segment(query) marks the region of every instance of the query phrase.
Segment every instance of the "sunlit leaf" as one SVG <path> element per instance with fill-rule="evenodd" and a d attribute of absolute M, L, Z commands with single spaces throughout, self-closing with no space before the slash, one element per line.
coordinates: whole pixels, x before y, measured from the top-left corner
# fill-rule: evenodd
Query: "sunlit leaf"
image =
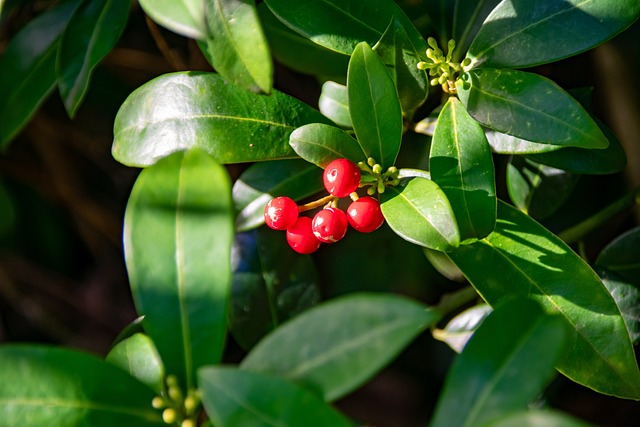
<path fill-rule="evenodd" d="M 323 168 L 332 161 L 339 158 L 346 158 L 357 164 L 357 163 L 368 159 L 358 141 L 344 131 L 334 126 L 316 123 L 303 126 L 293 131 L 290 137 L 290 143 L 298 155 L 307 161 Z"/>
<path fill-rule="evenodd" d="M 332 81 L 326 81 L 322 87 L 322 92 L 319 99 L 319 111 L 339 126 L 346 128 L 353 128 L 349 111 L 347 90 L 346 86 L 340 84 Z"/>
<path fill-rule="evenodd" d="M 119 367 L 127 372 L 132 376 L 156 391 L 160 395 L 164 389 L 164 379 L 165 373 L 164 366 L 155 346 L 151 339 L 142 333 L 137 333 L 121 341 L 112 348 L 105 359 L 107 362 Z"/>
<path fill-rule="evenodd" d="M 146 14 L 150 16 L 154 21 L 166 28 L 178 34 L 191 38 L 204 40 L 208 34 L 205 15 L 206 0 L 139 0 L 140 5 Z"/>

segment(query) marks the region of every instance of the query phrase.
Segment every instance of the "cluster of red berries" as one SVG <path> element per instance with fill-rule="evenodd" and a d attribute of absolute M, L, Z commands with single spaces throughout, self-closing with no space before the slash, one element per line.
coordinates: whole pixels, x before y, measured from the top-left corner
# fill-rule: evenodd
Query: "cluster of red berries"
<path fill-rule="evenodd" d="M 343 158 L 331 161 L 324 170 L 323 179 L 324 186 L 331 195 L 310 204 L 299 206 L 291 198 L 284 196 L 274 198 L 265 206 L 264 215 L 266 225 L 275 230 L 286 230 L 287 243 L 297 252 L 304 254 L 312 253 L 320 247 L 321 243 L 334 243 L 342 239 L 345 235 L 349 224 L 357 231 L 368 233 L 373 231 L 380 227 L 384 221 L 378 200 L 372 197 L 358 197 L 355 192 L 359 186 L 361 177 L 359 168 L 352 162 Z M 353 200 L 345 212 L 337 207 L 337 200 L 348 196 Z M 298 215 L 299 213 L 322 205 L 326 206 L 315 214 L 313 218 Z"/>

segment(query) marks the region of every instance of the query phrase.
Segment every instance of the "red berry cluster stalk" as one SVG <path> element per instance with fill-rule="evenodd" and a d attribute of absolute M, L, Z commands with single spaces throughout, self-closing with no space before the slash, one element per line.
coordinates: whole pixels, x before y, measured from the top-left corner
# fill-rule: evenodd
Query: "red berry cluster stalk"
<path fill-rule="evenodd" d="M 275 230 L 286 230 L 287 241 L 293 250 L 302 254 L 309 254 L 317 250 L 322 243 L 335 243 L 342 239 L 346 233 L 349 224 L 357 231 L 368 233 L 373 231 L 380 227 L 384 221 L 378 200 L 372 197 L 358 197 L 356 191 L 360 184 L 361 177 L 359 168 L 352 162 L 341 157 L 329 163 L 325 169 L 323 176 L 323 183 L 330 195 L 308 204 L 299 206 L 291 198 L 284 196 L 274 198 L 265 206 L 264 215 L 266 225 Z M 351 196 L 353 201 L 347 209 L 346 213 L 337 207 L 337 201 L 341 198 Z M 325 205 L 323 209 L 316 213 L 313 218 L 299 215 L 299 213 L 316 208 Z"/>

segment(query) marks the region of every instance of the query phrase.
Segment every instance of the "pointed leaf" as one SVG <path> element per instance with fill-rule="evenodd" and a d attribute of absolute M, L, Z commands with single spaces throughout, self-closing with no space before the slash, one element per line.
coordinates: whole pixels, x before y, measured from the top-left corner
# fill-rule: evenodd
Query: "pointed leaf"
<path fill-rule="evenodd" d="M 165 373 L 164 366 L 155 346 L 149 337 L 141 333 L 136 333 L 115 345 L 104 359 L 109 363 L 122 369 L 130 375 L 151 388 L 159 395 L 164 391 L 164 379 Z"/>
<path fill-rule="evenodd" d="M 438 340 L 445 342 L 451 348 L 458 353 L 462 352 L 467 343 L 484 320 L 492 311 L 491 307 L 486 304 L 479 304 L 463 311 L 448 322 L 444 329 L 437 329 L 433 330 L 433 337 Z"/>
<path fill-rule="evenodd" d="M 269 93 L 271 92 L 273 80 L 273 68 L 269 48 L 260 23 L 255 5 L 253 0 L 209 0 L 207 4 L 207 23 L 209 34 L 201 46 L 206 53 L 213 67 L 229 81 L 251 91 Z"/>
<path fill-rule="evenodd" d="M 127 207 L 124 230 L 125 256 L 132 290 L 138 313 L 145 315 L 144 323 L 145 329 L 156 345 L 169 374 L 177 375 L 183 385 L 194 387 L 196 371 L 200 366 L 219 362 L 225 342 L 228 297 L 231 278 L 230 265 L 230 253 L 233 236 L 232 206 L 229 179 L 224 168 L 219 165 L 208 155 L 199 149 L 173 154 L 140 174 L 132 191 Z"/>
<path fill-rule="evenodd" d="M 0 348 L 0 427 L 34 427 L 47 425 L 63 427 L 88 426 L 96 427 L 123 426 L 165 426 L 160 413 L 151 407 L 154 391 L 116 367 L 91 355 L 67 349 L 40 346 L 6 345 Z"/>
<path fill-rule="evenodd" d="M 490 129 L 485 129 L 485 134 L 493 152 L 500 154 L 532 154 L 543 153 L 560 150 L 563 146 L 532 142 Z M 597 151 L 605 151 L 606 149 Z"/>
<path fill-rule="evenodd" d="M 491 151 L 482 128 L 466 111 L 463 105 L 455 98 L 451 97 L 444 106 L 439 116 L 432 141 L 429 162 L 429 168 L 433 181 L 440 187 L 447 197 L 454 212 L 462 241 L 487 236 L 494 229 L 496 217 L 496 203 L 494 168 Z"/>
<path fill-rule="evenodd" d="M 431 427 L 450 426 L 471 427 L 499 417 L 504 414 L 517 410 L 524 410 L 542 391 L 555 374 L 554 366 L 563 351 L 568 333 L 564 323 L 559 317 L 547 315 L 534 301 L 514 299 L 503 302 L 484 320 L 450 368 L 431 423 Z"/>
<path fill-rule="evenodd" d="M 212 155 L 219 163 L 234 163 L 297 157 L 288 143 L 289 135 L 294 129 L 304 124 L 316 122 L 327 123 L 327 119 L 318 112 L 297 99 L 276 91 L 270 96 L 257 95 L 227 83 L 221 76 L 211 73 L 186 72 L 163 75 L 147 83 L 133 92 L 122 105 L 115 120 L 112 154 L 121 163 L 131 166 L 147 166 L 174 152 L 198 146 Z"/>
<path fill-rule="evenodd" d="M 345 158 L 350 160 L 356 164 L 361 161 L 366 161 L 367 157 L 356 140 L 344 131 L 334 126 L 316 123 L 303 126 L 295 130 L 290 137 L 290 144 L 298 155 L 307 161 L 323 168 L 333 160 L 340 158 Z"/>
<path fill-rule="evenodd" d="M 130 0 L 93 0 L 83 2 L 74 13 L 65 30 L 61 40 L 57 55 L 57 69 L 59 89 L 66 109 L 70 117 L 74 117 L 89 88 L 89 81 L 94 68 L 114 47 L 125 27 L 131 4 Z"/>
<path fill-rule="evenodd" d="M 190 38 L 204 40 L 208 34 L 205 15 L 205 8 L 206 0 L 139 0 L 140 5 L 146 14 L 159 24 L 168 29 L 176 33 Z"/>
<path fill-rule="evenodd" d="M 234 184 L 232 192 L 235 207 L 238 212 L 236 219 L 236 230 L 245 231 L 259 226 L 264 223 L 264 206 L 273 198 L 279 196 L 287 196 L 297 201 L 324 190 L 322 179 L 322 169 L 301 159 L 289 159 L 285 160 L 255 163 L 244 171 Z"/>
<path fill-rule="evenodd" d="M 452 34 L 451 38 L 457 41 L 453 58 L 456 62 L 466 53 L 472 41 L 485 20 L 491 12 L 500 2 L 500 0 L 456 0 L 455 2 Z"/>
<path fill-rule="evenodd" d="M 369 379 L 387 364 L 423 330 L 438 321 L 440 316 L 419 303 L 398 296 L 369 294 L 353 294 L 320 304 L 283 325 L 262 340 L 247 356 L 241 364 L 243 370 L 274 374 L 299 383 L 318 392 L 327 401 L 332 401 L 352 391 Z"/>
<path fill-rule="evenodd" d="M 299 386 L 278 378 L 227 367 L 206 367 L 199 371 L 199 383 L 204 406 L 214 425 L 218 427 L 256 426 L 273 427 L 352 427 L 352 423 L 342 415 L 311 392 Z"/>
<path fill-rule="evenodd" d="M 524 68 L 555 61 L 590 49 L 611 38 L 632 24 L 640 15 L 640 3 L 634 0 L 555 0 L 533 4 L 528 0 L 503 0 L 491 13 L 484 22 L 469 49 L 468 55 L 473 61 L 471 66 Z"/>
<path fill-rule="evenodd" d="M 527 297 L 540 303 L 548 313 L 559 313 L 572 331 L 571 343 L 565 356 L 557 365 L 558 370 L 574 381 L 602 393 L 620 397 L 636 399 L 640 398 L 640 376 L 627 331 L 619 310 L 611 296 L 592 269 L 562 241 L 525 214 L 506 204 L 499 202 L 497 226 L 493 233 L 481 241 L 460 247 L 457 251 L 448 254 L 487 302 L 494 306 L 505 298 L 518 296 Z"/>
<path fill-rule="evenodd" d="M 393 165 L 399 151 L 402 135 L 402 112 L 395 85 L 384 64 L 377 54 L 364 41 L 354 50 L 349 66 L 347 81 L 349 108 L 355 133 L 360 144 L 367 157 L 372 157 L 385 169 Z"/>
<path fill-rule="evenodd" d="M 528 410 L 513 413 L 482 425 L 481 427 L 569 427 L 592 427 L 591 425 L 559 412 L 546 410 Z"/>
<path fill-rule="evenodd" d="M 566 146 L 575 146 L 583 148 L 607 148 L 608 140 L 596 124 L 578 102 L 553 82 L 539 75 L 514 70 L 478 69 L 463 74 L 456 84 L 460 99 L 471 115 L 480 123 L 492 129 L 534 142 Z"/>
<path fill-rule="evenodd" d="M 332 81 L 327 81 L 323 84 L 321 94 L 319 100 L 319 111 L 338 125 L 345 128 L 352 128 L 352 124 L 348 104 L 348 95 L 346 86 L 340 84 Z"/>
<path fill-rule="evenodd" d="M 619 308 L 626 325 L 631 340 L 634 345 L 640 343 L 640 284 L 638 284 L 638 276 L 636 276 L 635 281 L 624 277 L 600 267 L 597 267 L 597 272 L 607 289 L 612 296 Z"/>
<path fill-rule="evenodd" d="M 382 203 L 381 208 L 386 221 L 396 234 L 414 244 L 441 251 L 450 251 L 459 245 L 460 237 L 453 210 L 445 194 L 434 182 L 425 178 L 417 177 L 403 181 L 398 187 L 388 187 L 381 196 Z"/>
<path fill-rule="evenodd" d="M 615 273 L 640 286 L 640 227 L 636 227 L 628 231 L 621 235 L 603 249 L 595 261 L 596 265 Z"/>

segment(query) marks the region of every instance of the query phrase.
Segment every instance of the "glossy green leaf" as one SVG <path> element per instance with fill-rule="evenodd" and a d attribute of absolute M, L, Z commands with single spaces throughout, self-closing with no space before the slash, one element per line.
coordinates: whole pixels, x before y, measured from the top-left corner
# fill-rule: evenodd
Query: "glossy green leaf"
<path fill-rule="evenodd" d="M 239 426 L 256 427 L 352 427 L 352 423 L 342 415 L 311 392 L 299 386 L 278 378 L 228 367 L 206 367 L 199 371 L 199 383 L 204 407 L 216 427 L 235 427 Z"/>
<path fill-rule="evenodd" d="M 136 380 L 120 369 L 93 356 L 73 350 L 49 347 L 20 345 L 5 345 L 0 348 L 0 426 L 5 427 L 23 426 L 28 427 L 53 426 L 60 427 L 90 426 L 94 427 L 131 426 L 164 426 L 160 412 L 151 407 L 151 401 L 155 394 L 153 390 Z"/>
<path fill-rule="evenodd" d="M 458 61 L 466 53 L 472 41 L 485 20 L 491 12 L 500 2 L 500 0 L 455 0 L 452 34 L 452 39 L 456 40 L 456 45 L 453 60 Z"/>
<path fill-rule="evenodd" d="M 316 123 L 303 126 L 293 131 L 290 137 L 290 144 L 299 156 L 311 163 L 323 168 L 333 160 L 340 158 L 346 158 L 356 163 L 367 160 L 367 156 L 357 141 L 347 133 L 337 127 L 323 124 Z"/>
<path fill-rule="evenodd" d="M 486 304 L 479 304 L 463 311 L 448 322 L 443 329 L 435 329 L 432 332 L 434 338 L 444 342 L 455 351 L 458 353 L 462 352 L 467 343 L 484 320 L 492 311 L 491 307 Z"/>
<path fill-rule="evenodd" d="M 246 356 L 241 365 L 244 370 L 273 374 L 301 384 L 317 392 L 327 401 L 332 401 L 354 390 L 368 380 L 392 360 L 422 331 L 439 320 L 440 315 L 420 304 L 402 297 L 382 294 L 351 294 L 322 304 L 285 323 L 264 339 Z"/>
<path fill-rule="evenodd" d="M 208 35 L 208 31 L 206 23 L 205 9 L 207 0 L 139 0 L 140 5 L 146 14 L 159 24 L 168 29 L 176 33 L 190 38 L 204 40 Z"/>
<path fill-rule="evenodd" d="M 257 11 L 253 0 L 209 0 L 207 4 L 207 23 L 209 34 L 201 47 L 207 50 L 207 56 L 215 70 L 231 82 L 251 91 L 269 93 L 271 92 L 273 80 L 273 69 L 270 51 L 259 20 Z"/>
<path fill-rule="evenodd" d="M 596 267 L 597 272 L 609 292 L 612 296 L 619 308 L 626 325 L 631 340 L 634 345 L 640 343 L 640 285 L 638 282 L 639 276 L 635 276 L 635 278 L 631 279 L 624 277 L 600 267 Z"/>
<path fill-rule="evenodd" d="M 497 225 L 493 233 L 481 241 L 460 247 L 457 251 L 448 254 L 487 302 L 494 306 L 507 297 L 527 297 L 540 303 L 547 312 L 560 314 L 572 331 L 569 348 L 565 356 L 557 365 L 558 370 L 574 381 L 602 393 L 627 398 L 640 399 L 640 376 L 624 321 L 613 299 L 592 269 L 562 241 L 525 214 L 507 204 L 499 203 Z"/>
<path fill-rule="evenodd" d="M 636 227 L 628 231 L 621 235 L 603 249 L 595 261 L 596 265 L 615 273 L 640 286 L 640 227 Z"/>
<path fill-rule="evenodd" d="M 506 67 L 523 68 L 555 61 L 588 50 L 611 38 L 632 24 L 640 15 L 640 4 L 635 0 L 554 0 L 533 4 L 528 0 L 504 0 L 491 12 L 482 25 L 469 49 L 468 57 L 472 59 L 472 66 L 485 67 Z"/>
<path fill-rule="evenodd" d="M 119 162 L 131 166 L 147 166 L 174 152 L 198 146 L 209 153 L 220 163 L 234 163 L 297 157 L 288 143 L 289 135 L 294 129 L 304 124 L 318 122 L 329 122 L 320 113 L 293 97 L 274 91 L 271 96 L 258 95 L 229 84 L 219 75 L 211 73 L 186 72 L 163 75 L 147 83 L 133 92 L 122 105 L 115 120 L 112 154 Z"/>
<path fill-rule="evenodd" d="M 80 0 L 66 1 L 35 18 L 13 37 L 0 56 L 0 74 L 2 81 L 0 90 L 0 147 L 6 146 L 27 123 L 42 103 L 55 88 L 56 82 L 55 62 L 59 43 L 59 39 Z"/>
<path fill-rule="evenodd" d="M 168 372 L 179 377 L 183 385 L 194 386 L 196 371 L 200 366 L 219 362 L 225 342 L 227 310 L 231 278 L 230 252 L 233 239 L 233 216 L 229 179 L 224 168 L 200 149 L 172 154 L 140 174 L 130 196 L 125 216 L 124 234 L 125 256 L 131 287 L 138 313 L 144 315 L 145 330 L 156 345 Z"/>
<path fill-rule="evenodd" d="M 136 333 L 115 345 L 110 351 L 106 357 L 106 361 L 122 369 L 130 375 L 151 388 L 159 394 L 163 393 L 164 387 L 163 388 L 165 372 L 164 366 L 155 346 L 149 337 L 140 333 Z"/>
<path fill-rule="evenodd" d="M 384 64 L 378 55 L 365 43 L 361 43 L 354 51 L 350 61 L 347 79 L 347 84 L 350 114 L 357 139 L 367 157 L 372 157 L 385 169 L 393 165 L 399 151 L 402 135 L 402 112 L 395 85 Z"/>
<path fill-rule="evenodd" d="M 57 55 L 57 69 L 59 89 L 66 109 L 70 117 L 74 117 L 89 88 L 89 82 L 93 69 L 114 47 L 125 27 L 131 4 L 130 0 L 94 0 L 82 2 L 71 18 L 62 36 Z"/>
<path fill-rule="evenodd" d="M 534 301 L 513 299 L 496 306 L 494 311 L 484 320 L 450 368 L 431 423 L 431 427 L 450 426 L 473 427 L 515 410 L 524 410 L 542 391 L 555 374 L 554 366 L 564 348 L 568 329 L 559 317 L 547 315 Z"/>
<path fill-rule="evenodd" d="M 386 221 L 396 234 L 414 244 L 441 251 L 449 251 L 458 246 L 460 241 L 460 236 L 454 213 L 444 192 L 432 181 L 425 178 L 418 177 L 402 181 L 398 187 L 388 187 L 381 196 L 381 208 Z"/>
<path fill-rule="evenodd" d="M 554 151 L 561 150 L 563 146 L 532 142 L 490 129 L 485 129 L 485 134 L 493 152 L 500 154 L 510 154 L 515 155 L 544 153 Z M 600 152 L 608 149 L 598 150 L 596 151 Z"/>
<path fill-rule="evenodd" d="M 580 176 L 569 172 L 543 165 L 519 156 L 514 156 L 509 161 L 506 172 L 507 188 L 510 198 L 516 207 L 536 219 L 543 219 L 548 217 L 556 211 L 567 199 L 571 194 Z"/>
<path fill-rule="evenodd" d="M 590 427 L 591 425 L 559 412 L 547 410 L 530 410 L 526 411 L 519 411 L 489 422 L 483 424 L 479 427 L 569 427 Z"/>
<path fill-rule="evenodd" d="M 258 8 L 259 16 L 273 55 L 277 61 L 296 71 L 312 75 L 327 76 L 335 79 L 340 78 L 345 79 L 349 59 L 348 55 L 330 50 L 313 42 L 292 30 L 275 17 L 265 3 L 259 3 Z"/>
<path fill-rule="evenodd" d="M 482 128 L 466 111 L 463 105 L 455 98 L 451 96 L 440 113 L 432 141 L 429 160 L 429 168 L 432 179 L 446 195 L 454 212 L 457 222 L 461 241 L 485 237 L 494 229 L 496 217 L 496 203 L 494 168 L 491 151 Z"/>
<path fill-rule="evenodd" d="M 462 273 L 443 252 L 423 247 L 422 249 L 425 256 L 429 262 L 437 272 L 451 281 L 462 282 L 466 280 Z"/>
<path fill-rule="evenodd" d="M 323 84 L 321 94 L 319 100 L 319 111 L 338 125 L 344 128 L 353 128 L 349 111 L 347 90 L 346 86 L 340 84 L 332 81 L 327 81 Z"/>
<path fill-rule="evenodd" d="M 236 227 L 238 231 L 245 231 L 258 226 L 264 223 L 264 206 L 273 198 L 279 196 L 287 196 L 297 201 L 324 190 L 322 179 L 322 169 L 301 159 L 289 159 L 286 160 L 255 163 L 245 170 L 235 182 L 232 190 L 232 194 L 235 207 L 238 213 L 236 217 Z"/>
<path fill-rule="evenodd" d="M 378 0 L 374 2 L 367 0 L 307 0 L 303 2 L 296 0 L 266 0 L 267 5 L 278 18 L 288 26 L 314 42 L 327 48 L 350 56 L 358 44 L 363 41 L 373 45 L 381 38 L 389 23 L 391 17 L 395 16 L 402 24 L 415 51 L 422 53 L 426 51 L 427 46 L 425 41 L 409 19 L 393 0 Z"/>
<path fill-rule="evenodd" d="M 469 112 L 478 122 L 492 129 L 534 142 L 566 146 L 575 146 L 583 148 L 606 148 L 609 142 L 598 126 L 578 102 L 553 82 L 539 75 L 515 70 L 477 69 L 463 74 L 456 84 L 459 97 Z"/>
<path fill-rule="evenodd" d="M 232 291 L 229 318 L 229 328 L 238 342 L 244 349 L 249 349 L 274 328 L 283 322 L 316 304 L 320 298 L 318 276 L 312 259 L 308 256 L 300 255 L 291 250 L 283 233 L 263 227 L 257 230 L 237 234 L 232 251 L 232 266 L 233 272 Z"/>

